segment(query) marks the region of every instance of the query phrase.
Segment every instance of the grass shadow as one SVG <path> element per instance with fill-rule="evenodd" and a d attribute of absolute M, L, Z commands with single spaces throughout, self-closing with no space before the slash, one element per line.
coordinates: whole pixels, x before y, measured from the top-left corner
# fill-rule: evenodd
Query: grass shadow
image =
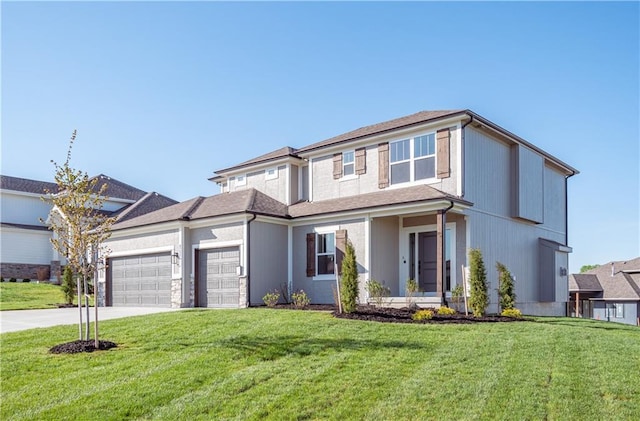
<path fill-rule="evenodd" d="M 550 318 L 548 319 L 539 317 L 530 321 L 542 324 L 566 326 L 583 329 L 584 328 L 593 329 L 615 331 L 623 330 L 640 333 L 640 329 L 636 326 L 612 322 L 602 321 L 589 319 L 571 318 Z"/>

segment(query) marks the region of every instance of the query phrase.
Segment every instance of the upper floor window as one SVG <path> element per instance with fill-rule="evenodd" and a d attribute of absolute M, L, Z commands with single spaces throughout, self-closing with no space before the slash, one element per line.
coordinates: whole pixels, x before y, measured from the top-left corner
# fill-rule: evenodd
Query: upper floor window
<path fill-rule="evenodd" d="M 391 184 L 396 184 L 425 179 L 435 178 L 435 133 L 428 134 L 389 143 L 390 155 L 390 178 Z"/>
<path fill-rule="evenodd" d="M 246 175 L 238 175 L 236 176 L 236 180 L 235 182 L 236 186 L 242 186 L 246 185 Z"/>
<path fill-rule="evenodd" d="M 342 177 L 347 176 L 355 174 L 355 153 L 356 152 L 352 151 L 342 153 L 342 163 L 343 167 L 342 172 Z"/>
<path fill-rule="evenodd" d="M 265 179 L 267 180 L 274 179 L 278 178 L 278 172 L 276 167 L 272 167 L 265 170 Z"/>

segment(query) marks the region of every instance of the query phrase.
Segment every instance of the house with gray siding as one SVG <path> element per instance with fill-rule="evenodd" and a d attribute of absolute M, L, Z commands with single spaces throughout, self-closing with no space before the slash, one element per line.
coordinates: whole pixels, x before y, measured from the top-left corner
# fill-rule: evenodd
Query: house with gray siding
<path fill-rule="evenodd" d="M 570 274 L 569 283 L 570 301 L 568 314 L 573 317 L 588 318 L 622 323 L 640 326 L 640 257 L 626 261 L 613 261 L 580 274 Z"/>
<path fill-rule="evenodd" d="M 379 280 L 391 289 L 390 305 L 401 305 L 406 302 L 406 280 L 416 279 L 420 288 L 418 304 L 437 307 L 450 301 L 452 289 L 462 283 L 470 247 L 482 250 L 488 273 L 491 312 L 498 311 L 496 260 L 506 265 L 514 276 L 518 307 L 526 314 L 565 315 L 568 292 L 567 180 L 578 171 L 538 147 L 470 110 L 423 111 L 421 112 L 361 128 L 296 149 L 285 147 L 218 171 L 209 179 L 220 187 L 220 193 L 209 197 L 200 197 L 113 225 L 107 268 L 100 279 L 106 305 L 161 305 L 179 307 L 242 307 L 262 304 L 262 295 L 273 290 L 305 290 L 313 303 L 334 303 L 334 287 L 347 240 L 355 246 L 359 273 L 361 303 L 368 302 L 366 285 L 369 280 Z"/>
<path fill-rule="evenodd" d="M 38 271 L 43 271 L 49 280 L 57 281 L 61 266 L 65 264 L 64 256 L 59 256 L 50 243 L 54 235 L 44 221 L 48 220 L 53 204 L 45 199 L 51 194 L 58 194 L 58 187 L 55 183 L 3 175 L 0 175 L 0 274 L 3 278 L 38 279 Z M 124 221 L 178 202 L 154 192 L 146 192 L 102 174 L 91 178 L 97 178 L 99 187 L 106 183 L 105 196 L 109 198 L 104 202 L 103 211 L 110 216 L 116 217 L 118 221 Z"/>

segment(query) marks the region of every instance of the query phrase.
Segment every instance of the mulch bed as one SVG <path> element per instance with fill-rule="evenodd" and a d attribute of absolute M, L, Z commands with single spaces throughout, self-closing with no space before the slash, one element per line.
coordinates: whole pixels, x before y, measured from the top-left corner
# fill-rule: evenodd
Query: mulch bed
<path fill-rule="evenodd" d="M 411 318 L 415 310 L 408 308 L 389 308 L 369 306 L 358 306 L 356 311 L 352 313 L 343 313 L 341 314 L 336 311 L 333 312 L 334 317 L 340 318 L 382 322 L 405 323 L 438 324 L 459 324 L 482 323 L 509 322 L 523 321 L 524 319 L 513 318 L 497 315 L 488 315 L 481 317 L 475 317 L 472 315 L 466 315 L 458 313 L 453 315 L 438 315 L 436 309 L 431 309 L 434 313 L 433 318 L 429 320 L 424 320 L 416 321 Z"/>
<path fill-rule="evenodd" d="M 96 350 L 94 340 L 76 340 L 76 341 L 60 344 L 53 347 L 49 350 L 50 353 L 57 354 L 72 354 L 84 352 L 92 352 Z M 118 346 L 114 342 L 108 341 L 99 340 L 99 350 L 107 350 Z"/>

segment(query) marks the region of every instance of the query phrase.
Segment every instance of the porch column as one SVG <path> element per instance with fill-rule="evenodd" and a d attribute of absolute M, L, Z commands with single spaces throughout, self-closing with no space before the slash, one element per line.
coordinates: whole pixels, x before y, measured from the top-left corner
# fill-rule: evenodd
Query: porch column
<path fill-rule="evenodd" d="M 580 317 L 579 312 L 579 292 L 576 292 L 575 301 L 575 317 L 579 318 Z"/>
<path fill-rule="evenodd" d="M 441 297 L 443 306 L 445 303 L 445 284 L 446 270 L 445 247 L 445 238 L 446 214 L 444 210 L 439 210 L 437 214 L 437 224 L 436 257 L 437 261 L 436 278 L 437 276 L 436 291 L 438 297 Z"/>

